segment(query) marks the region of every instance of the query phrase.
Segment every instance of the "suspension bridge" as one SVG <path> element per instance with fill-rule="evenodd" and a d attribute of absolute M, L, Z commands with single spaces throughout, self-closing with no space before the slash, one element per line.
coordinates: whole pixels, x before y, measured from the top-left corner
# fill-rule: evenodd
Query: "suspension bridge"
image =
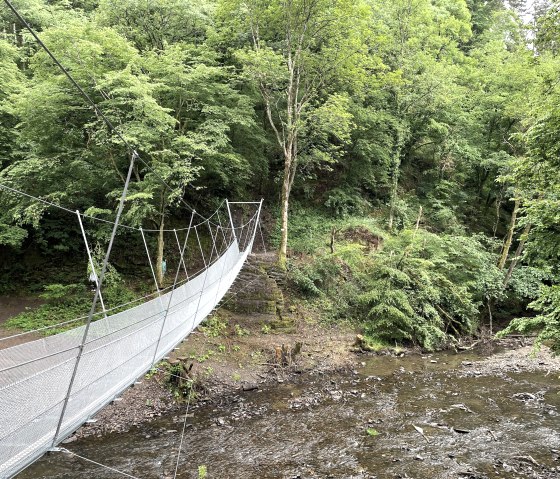
<path fill-rule="evenodd" d="M 48 451 L 62 451 L 57 446 L 106 405 L 119 398 L 123 391 L 155 367 L 218 306 L 237 277 L 252 249 L 260 219 L 262 202 L 225 202 L 210 216 L 205 218 L 189 206 L 183 198 L 178 198 L 191 213 L 188 226 L 179 230 L 157 230 L 157 234 L 170 233 L 176 241 L 177 250 L 173 284 L 162 289 L 158 281 L 146 235 L 155 231 L 124 225 L 120 222 L 135 164 L 140 163 L 167 188 L 172 189 L 144 160 L 48 48 L 9 0 L 3 1 L 68 79 L 107 127 L 128 149 L 130 160 L 128 171 L 114 220 L 109 221 L 84 214 L 16 189 L 7 184 L 0 184 L 0 191 L 42 204 L 46 208 L 55 208 L 75 216 L 81 232 L 96 287 L 89 313 L 82 317 L 53 324 L 37 330 L 0 338 L 0 479 L 13 477 Z M 103 298 L 104 282 L 114 244 L 122 229 L 141 238 L 154 282 L 154 293 L 126 304 L 107 305 Z M 102 221 L 111 225 L 111 233 L 101 267 L 94 261 L 84 221 Z M 202 267 L 194 270 L 188 267 L 189 261 Z M 181 449 L 180 445 L 175 472 L 176 477 Z M 236 207 L 242 214 L 232 212 Z"/>
<path fill-rule="evenodd" d="M 150 370 L 199 325 L 219 304 L 236 278 L 252 248 L 259 222 L 261 202 L 246 204 L 254 209 L 253 216 L 243 224 L 234 227 L 234 217 L 230 215 L 230 226 L 213 225 L 208 219 L 186 230 L 175 271 L 174 284 L 166 290 L 159 290 L 154 276 L 156 292 L 154 297 L 117 313 L 102 308 L 93 312 L 85 323 L 61 333 L 45 337 L 0 350 L 0 478 L 10 478 L 58 444 Z M 198 244 L 198 251 L 204 267 L 190 275 L 186 265 L 186 254 L 189 237 L 193 247 Z M 202 227 L 206 229 L 211 241 L 205 249 L 200 240 Z M 48 327 L 57 330 L 61 324 L 55 324 Z M 98 286 L 96 297 L 103 297 Z M 122 309 L 123 305 L 116 305 L 112 310 Z M 0 339 L 0 348 L 2 342 L 14 337 Z M 228 203 L 228 212 L 235 203 Z"/>

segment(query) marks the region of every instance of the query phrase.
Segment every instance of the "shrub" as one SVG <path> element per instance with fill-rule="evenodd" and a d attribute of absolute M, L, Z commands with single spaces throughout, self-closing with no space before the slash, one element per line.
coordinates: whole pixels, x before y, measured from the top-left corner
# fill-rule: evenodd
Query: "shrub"
<path fill-rule="evenodd" d="M 87 289 L 85 285 L 76 283 L 67 285 L 53 284 L 44 287 L 44 292 L 39 296 L 47 302 L 32 311 L 22 313 L 10 319 L 6 324 L 10 328 L 20 329 L 24 331 L 30 331 L 47 327 L 81 318 L 82 321 L 86 319 L 92 306 L 93 293 Z M 103 291 L 103 298 L 107 309 L 122 305 L 124 306 L 111 310 L 109 315 L 125 310 L 135 305 L 136 303 L 130 304 L 135 298 L 134 293 L 126 287 L 122 281 L 116 282 L 113 278 Z M 43 333 L 49 336 L 80 325 L 79 320 L 54 328 L 46 329 Z M 101 311 L 101 305 L 98 301 L 97 313 Z M 102 315 L 96 315 L 93 320 L 100 319 Z"/>
<path fill-rule="evenodd" d="M 361 215 L 369 205 L 364 199 L 359 189 L 355 188 L 346 189 L 336 188 L 330 191 L 328 198 L 325 202 L 325 206 L 330 210 L 335 217 L 342 218 L 354 215 Z"/>
<path fill-rule="evenodd" d="M 386 243 L 384 250 L 373 258 L 369 273 L 362 276 L 364 292 L 359 296 L 359 302 L 365 309 L 365 328 L 366 334 L 384 341 L 408 341 L 419 345 L 428 350 L 433 350 L 453 335 L 471 333 L 476 326 L 480 307 L 484 298 L 496 294 L 493 287 L 500 284 L 501 274 L 494 265 L 495 259 L 492 254 L 487 252 L 477 237 L 451 236 L 438 236 L 421 230 L 417 232 L 406 230 Z"/>
<path fill-rule="evenodd" d="M 518 332 L 524 334 L 538 332 L 535 344 L 537 348 L 545 341 L 550 341 L 552 350 L 557 354 L 560 354 L 560 285 L 543 286 L 539 299 L 529 304 L 529 307 L 540 313 L 534 317 L 517 318 L 511 321 L 507 328 L 498 333 L 498 337 L 502 337 L 513 332 Z"/>

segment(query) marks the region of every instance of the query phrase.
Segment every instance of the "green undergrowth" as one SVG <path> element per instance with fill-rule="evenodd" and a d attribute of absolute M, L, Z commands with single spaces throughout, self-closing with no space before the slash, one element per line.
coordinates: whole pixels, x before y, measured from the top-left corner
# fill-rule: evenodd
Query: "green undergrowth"
<path fill-rule="evenodd" d="M 34 310 L 21 313 L 15 316 L 6 322 L 7 328 L 25 331 L 32 331 L 37 329 L 46 328 L 42 333 L 46 335 L 52 335 L 79 326 L 81 322 L 72 320 L 80 318 L 86 319 L 91 307 L 94 293 L 82 284 L 77 283 L 68 285 L 54 284 L 46 286 L 43 293 L 38 296 L 46 302 Z M 103 298 L 107 308 L 131 302 L 136 298 L 136 294 L 120 282 L 116 284 L 109 284 L 103 291 Z M 127 309 L 127 307 L 112 309 L 111 314 Z M 70 323 L 57 327 L 49 327 L 65 322 Z M 100 314 L 96 314 L 95 319 L 104 317 Z M 101 312 L 100 304 L 98 304 L 97 313 Z M 133 307 L 136 303 L 128 306 Z"/>
<path fill-rule="evenodd" d="M 293 255 L 297 256 L 308 255 L 328 251 L 330 247 L 330 240 L 334 227 L 335 231 L 335 238 L 340 238 L 359 230 L 373 236 L 383 236 L 383 230 L 379 226 L 377 218 L 365 216 L 345 216 L 339 217 L 324 213 L 319 210 L 304 208 L 296 205 L 290 215 L 289 234 L 289 248 Z M 271 233 L 270 240 L 274 247 L 278 246 L 280 238 L 280 225 L 278 222 Z"/>
<path fill-rule="evenodd" d="M 529 304 L 529 307 L 537 312 L 537 315 L 533 317 L 523 317 L 514 319 L 507 328 L 501 331 L 498 336 L 503 337 L 510 333 L 517 332 L 523 334 L 537 333 L 535 344 L 537 349 L 544 343 L 550 344 L 551 348 L 556 354 L 560 354 L 560 286 L 556 285 L 542 287 L 540 298 Z"/>
<path fill-rule="evenodd" d="M 364 351 L 380 353 L 381 352 L 389 352 L 393 354 L 398 355 L 404 352 L 404 348 L 396 342 L 390 343 L 389 342 L 369 335 L 370 336 L 359 336 L 360 340 L 360 348 Z"/>
<path fill-rule="evenodd" d="M 397 232 L 390 233 L 380 228 L 375 219 L 346 218 L 339 221 L 314 215 L 308 220 L 297 216 L 293 224 L 307 224 L 307 229 L 292 228 L 292 258 L 288 266 L 289 287 L 312 309 L 316 310 L 323 318 L 333 321 L 350 320 L 359 322 L 367 338 L 382 349 L 387 345 L 417 345 L 426 350 L 432 350 L 449 343 L 459 336 L 473 333 L 478 326 L 481 311 L 486 301 L 499 298 L 504 294 L 500 286 L 503 274 L 496 266 L 496 245 L 485 236 L 450 233 L 436 234 L 421 228 L 405 228 Z M 310 238 L 308 248 L 302 248 L 307 236 Z"/>

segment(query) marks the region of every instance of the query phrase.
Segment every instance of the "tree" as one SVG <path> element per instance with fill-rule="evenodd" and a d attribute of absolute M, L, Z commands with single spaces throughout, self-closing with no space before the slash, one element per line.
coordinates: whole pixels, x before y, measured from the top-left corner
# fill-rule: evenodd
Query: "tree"
<path fill-rule="evenodd" d="M 519 135 L 526 148 L 525 155 L 516 161 L 510 178 L 517 189 L 523 192 L 523 202 L 520 208 L 524 215 L 520 225 L 524 227 L 518 250 L 524 246 L 526 250 L 522 258 L 525 263 L 537 268 L 544 273 L 539 297 L 528 306 L 539 313 L 534 317 L 514 319 L 503 334 L 513 331 L 526 332 L 538 332 L 537 344 L 550 339 L 554 350 L 560 351 L 559 293 L 560 273 L 560 244 L 558 240 L 560 233 L 560 163 L 559 158 L 560 150 L 557 140 L 560 130 L 560 116 L 558 109 L 560 98 L 560 91 L 557 80 L 560 69 L 560 59 L 556 53 L 555 43 L 549 37 L 550 51 L 543 49 L 536 65 L 537 76 L 525 103 L 526 110 L 523 133 Z M 520 253 L 515 254 L 512 264 L 519 262 Z"/>
<path fill-rule="evenodd" d="M 24 85 L 24 78 L 17 66 L 17 50 L 6 41 L 0 39 L 0 161 L 7 163 L 11 157 L 14 148 L 16 136 L 14 130 L 17 120 L 14 114 L 14 106 L 12 101 L 13 95 L 17 94 Z M 0 168 L 6 166 L 6 164 L 0 164 Z"/>
<path fill-rule="evenodd" d="M 17 139 L 15 128 L 17 121 L 12 100 L 13 96 L 16 95 L 24 84 L 23 78 L 16 64 L 17 52 L 16 48 L 4 40 L 0 40 L 0 170 L 7 167 L 13 160 L 14 150 L 17 144 Z M 19 247 L 27 235 L 27 231 L 17 225 L 12 224 L 11 218 L 4 215 L 0 215 L 0 245 L 4 244 L 13 247 Z M 8 193 L 1 192 L 5 195 Z"/>
<path fill-rule="evenodd" d="M 169 209 L 182 197 L 185 187 L 196 175 L 188 152 L 183 152 L 178 144 L 185 141 L 175 127 L 176 121 L 168 109 L 160 105 L 154 96 L 156 85 L 141 69 L 141 58 L 135 48 L 113 30 L 100 28 L 91 22 L 78 20 L 59 28 L 55 27 L 43 32 L 43 38 L 64 62 L 76 80 L 89 94 L 116 126 L 121 136 L 116 136 L 92 110 L 65 77 L 43 52 L 38 52 L 31 60 L 31 68 L 34 74 L 28 89 L 19 93 L 15 99 L 15 109 L 20 121 L 21 156 L 0 173 L 3 181 L 37 196 L 95 215 L 111 215 L 124 185 L 124 176 L 130 159 L 127 144 L 136 146 L 148 164 L 137 163 L 125 220 L 141 225 L 148 218 L 156 221 L 158 229 L 163 230 Z M 38 227 L 47 206 L 35 203 L 7 198 L 7 215 Z M 163 238 L 161 234 L 157 262 L 160 281 Z M 161 177 L 171 188 L 162 184 Z"/>
<path fill-rule="evenodd" d="M 219 3 L 222 31 L 242 38 L 242 48 L 237 51 L 237 57 L 260 92 L 268 121 L 283 157 L 283 170 L 281 176 L 281 237 L 279 251 L 279 264 L 285 266 L 287 256 L 289 203 L 291 191 L 298 168 L 306 121 L 329 96 L 335 87 L 339 89 L 357 88 L 363 77 L 368 60 L 367 51 L 369 8 L 365 2 L 345 0 L 269 0 L 247 3 L 240 0 L 224 0 Z M 340 102 L 330 101 L 333 106 L 340 107 Z"/>
<path fill-rule="evenodd" d="M 456 66 L 463 58 L 458 46 L 470 38 L 469 12 L 464 1 L 457 2 L 418 0 L 381 1 L 376 5 L 375 16 L 386 39 L 382 47 L 382 57 L 389 70 L 385 75 L 386 107 L 392 118 L 392 144 L 389 165 L 389 229 L 393 229 L 398 199 L 398 190 L 403 160 L 410 159 L 415 151 L 433 145 L 435 149 L 453 129 L 453 120 L 450 116 L 457 104 L 448 99 L 456 95 L 456 79 L 459 73 Z M 440 151 L 439 157 L 446 158 L 446 151 Z"/>
<path fill-rule="evenodd" d="M 101 0 L 95 12 L 96 21 L 103 26 L 109 26 L 114 28 L 133 43 L 139 50 L 163 49 L 167 46 L 181 42 L 193 42 L 199 44 L 205 40 L 207 28 L 211 22 L 210 18 L 213 8 L 212 2 L 205 0 L 154 0 L 147 2 L 140 2 L 133 0 L 123 0 L 116 2 L 112 0 Z"/>

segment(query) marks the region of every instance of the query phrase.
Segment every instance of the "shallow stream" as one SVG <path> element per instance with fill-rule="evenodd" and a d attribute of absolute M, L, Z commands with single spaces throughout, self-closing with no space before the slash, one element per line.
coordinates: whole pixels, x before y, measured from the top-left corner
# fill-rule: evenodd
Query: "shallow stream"
<path fill-rule="evenodd" d="M 498 369 L 490 373 L 482 367 L 481 358 L 471 353 L 396 358 L 387 356 L 367 358 L 356 371 L 324 375 L 302 374 L 295 383 L 281 383 L 263 390 L 240 393 L 230 404 L 197 407 L 189 419 L 177 478 L 196 478 L 199 464 L 207 466 L 208 478 L 264 479 L 271 478 L 412 478 L 417 479 L 560 478 L 560 380 L 557 372 L 504 372 Z M 173 478 L 182 421 L 181 417 L 167 417 L 125 433 L 77 441 L 65 446 L 78 454 L 118 469 L 141 479 Z M 64 453 L 51 453 L 19 475 L 18 479 L 43 479 L 117 478 L 116 474 Z"/>

